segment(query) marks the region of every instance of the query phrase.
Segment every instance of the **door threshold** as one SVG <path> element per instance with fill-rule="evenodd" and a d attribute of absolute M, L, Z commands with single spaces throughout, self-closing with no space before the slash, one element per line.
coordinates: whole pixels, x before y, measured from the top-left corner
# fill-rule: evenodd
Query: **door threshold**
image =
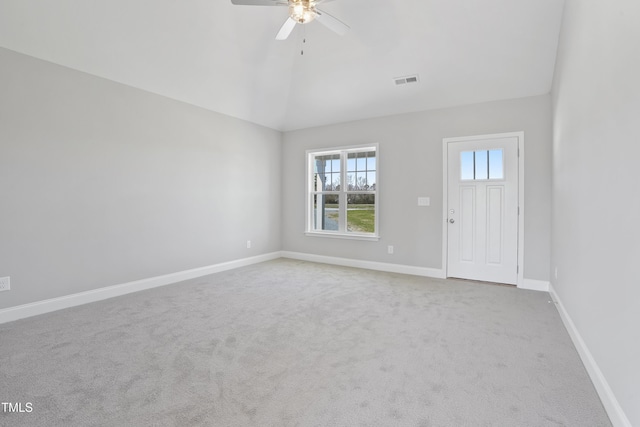
<path fill-rule="evenodd" d="M 499 283 L 497 282 L 485 281 L 475 279 L 471 279 L 452 277 L 447 277 L 447 279 L 451 279 L 481 284 L 498 286 L 507 287 L 517 287 L 517 285 L 515 284 Z"/>

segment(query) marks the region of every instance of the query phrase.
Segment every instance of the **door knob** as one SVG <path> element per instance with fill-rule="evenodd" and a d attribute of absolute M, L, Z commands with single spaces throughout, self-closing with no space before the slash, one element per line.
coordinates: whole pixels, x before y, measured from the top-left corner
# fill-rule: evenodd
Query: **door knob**
<path fill-rule="evenodd" d="M 448 220 L 450 221 L 449 222 L 453 224 L 455 221 L 453 218 Z"/>

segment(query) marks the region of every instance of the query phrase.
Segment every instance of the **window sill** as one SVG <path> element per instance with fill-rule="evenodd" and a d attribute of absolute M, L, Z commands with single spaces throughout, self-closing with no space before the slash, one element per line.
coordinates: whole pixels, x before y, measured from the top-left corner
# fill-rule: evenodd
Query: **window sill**
<path fill-rule="evenodd" d="M 381 238 L 377 235 L 370 235 L 354 234 L 350 233 L 350 234 L 339 233 L 317 232 L 305 232 L 305 235 L 311 237 L 321 237 L 339 239 L 355 240 L 372 241 L 377 241 Z"/>

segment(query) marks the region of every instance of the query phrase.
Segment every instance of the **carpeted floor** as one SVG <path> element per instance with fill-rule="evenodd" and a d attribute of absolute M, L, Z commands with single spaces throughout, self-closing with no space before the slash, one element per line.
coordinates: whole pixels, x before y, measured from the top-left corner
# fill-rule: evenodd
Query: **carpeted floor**
<path fill-rule="evenodd" d="M 33 411 L 22 413 L 0 413 L 0 426 L 513 426 L 607 426 L 611 425 L 553 303 L 547 293 L 455 280 L 441 280 L 280 259 L 172 285 L 0 325 L 0 401 L 32 403 Z"/>

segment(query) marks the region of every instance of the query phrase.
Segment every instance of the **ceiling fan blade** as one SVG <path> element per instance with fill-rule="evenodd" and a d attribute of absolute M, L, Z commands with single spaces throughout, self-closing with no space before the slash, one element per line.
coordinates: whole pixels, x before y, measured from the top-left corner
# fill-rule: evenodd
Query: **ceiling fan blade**
<path fill-rule="evenodd" d="M 350 27 L 336 18 L 329 14 L 316 8 L 316 20 L 331 30 L 340 35 L 343 35 L 347 33 Z"/>
<path fill-rule="evenodd" d="M 276 40 L 286 40 L 294 28 L 296 24 L 296 21 L 290 17 L 285 21 L 285 22 L 281 28 L 276 36 Z"/>
<path fill-rule="evenodd" d="M 232 4 L 237 5 L 244 5 L 265 6 L 272 6 L 287 5 L 287 2 L 282 0 L 231 0 Z"/>

